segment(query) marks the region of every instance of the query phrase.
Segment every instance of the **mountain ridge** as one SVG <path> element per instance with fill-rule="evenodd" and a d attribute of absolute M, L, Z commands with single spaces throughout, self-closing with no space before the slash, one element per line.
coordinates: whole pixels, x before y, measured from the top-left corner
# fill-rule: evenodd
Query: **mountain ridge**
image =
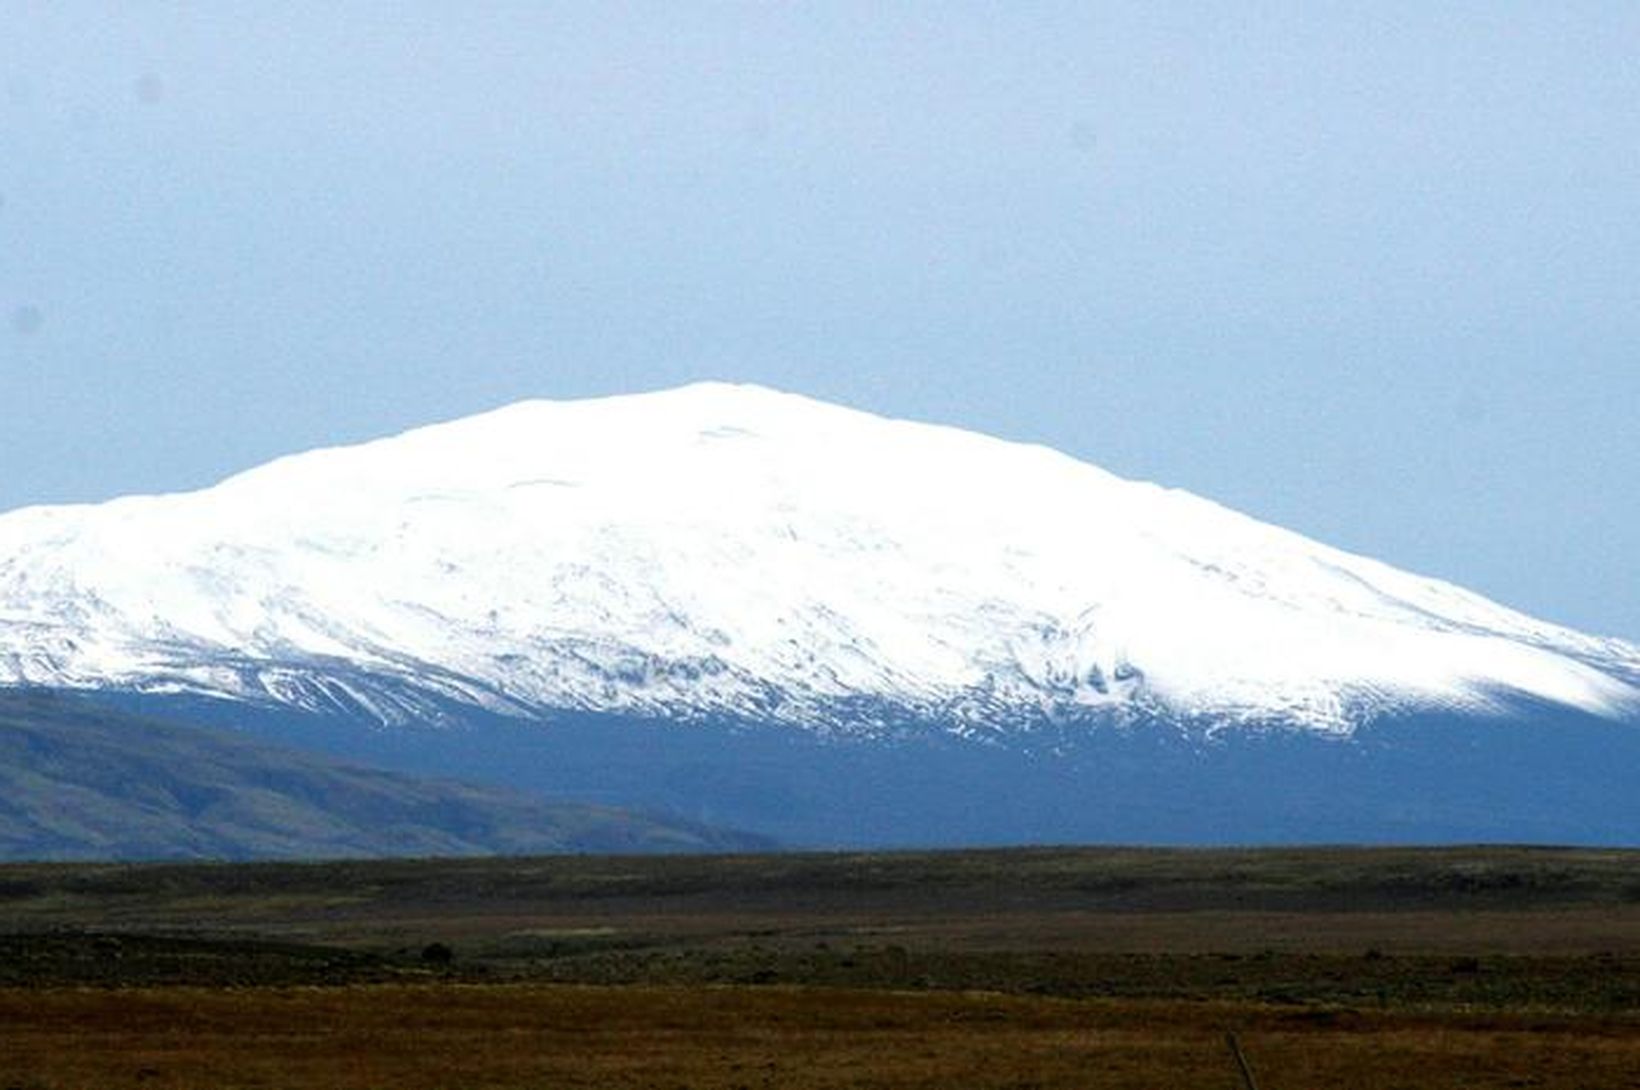
<path fill-rule="evenodd" d="M 960 734 L 1035 715 L 1118 723 L 1157 717 L 1347 734 L 1377 716 L 1407 708 L 1484 713 L 1519 695 L 1621 720 L 1640 709 L 1640 648 L 1538 621 L 1456 587 L 1322 545 L 1181 491 L 1120 478 L 1045 447 L 1005 442 L 947 426 L 896 421 L 758 387 L 703 383 L 670 391 L 575 402 L 531 401 L 361 444 L 288 455 L 199 491 L 0 514 L 0 684 L 192 692 L 313 709 L 330 698 L 352 701 L 383 724 L 413 722 L 444 701 L 531 718 L 559 709 L 696 718 L 743 716 L 823 731 L 872 729 L 840 718 L 838 708 L 883 702 Z"/>

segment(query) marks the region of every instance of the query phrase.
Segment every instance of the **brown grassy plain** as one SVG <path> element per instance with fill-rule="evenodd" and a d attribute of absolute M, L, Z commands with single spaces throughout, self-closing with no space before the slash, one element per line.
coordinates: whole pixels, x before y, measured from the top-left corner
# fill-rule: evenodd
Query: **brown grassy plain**
<path fill-rule="evenodd" d="M 1223 1034 L 1238 1033 L 1265 1089 L 1640 1088 L 1640 853 L 1497 849 L 1188 852 L 1085 849 L 885 855 L 439 861 L 307 865 L 0 868 L 0 1090 L 92 1088 L 611 1088 L 1182 1088 L 1239 1086 Z M 450 964 L 421 957 L 434 940 L 455 947 Z"/>
<path fill-rule="evenodd" d="M 304 1087 L 371 1090 L 575 1088 L 678 1090 L 909 1088 L 1078 1088 L 1235 1087 L 1237 1078 L 1222 1034 L 1236 1030 L 1267 1090 L 1325 1087 L 1356 1090 L 1534 1087 L 1632 1088 L 1640 1085 L 1640 1025 L 1633 1020 L 1565 1016 L 1284 1010 L 1259 1005 L 1152 1001 L 1080 1001 L 970 993 L 862 991 L 815 988 L 723 988 L 388 984 L 321 988 L 0 991 L 5 1070 L 0 1086 L 25 1090 L 143 1086 L 196 1090 Z"/>

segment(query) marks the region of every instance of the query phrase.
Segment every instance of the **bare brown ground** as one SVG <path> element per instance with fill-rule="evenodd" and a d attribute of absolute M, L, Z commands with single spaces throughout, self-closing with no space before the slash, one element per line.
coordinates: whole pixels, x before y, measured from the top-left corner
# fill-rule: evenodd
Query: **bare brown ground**
<path fill-rule="evenodd" d="M 303 989 L 0 990 L 0 1087 L 4 1090 L 89 1090 L 133 1086 L 194 1090 L 548 1088 L 739 1090 L 743 1088 L 965 1088 L 1234 1088 L 1238 1083 L 1223 1033 L 1236 1030 L 1265 1090 L 1442 1090 L 1446 1088 L 1525 1087 L 1594 1090 L 1640 1087 L 1640 1022 L 1632 1017 L 1284 1010 L 1241 1004 L 1067 1000 L 971 993 L 912 993 L 823 989 L 391 984 Z"/>

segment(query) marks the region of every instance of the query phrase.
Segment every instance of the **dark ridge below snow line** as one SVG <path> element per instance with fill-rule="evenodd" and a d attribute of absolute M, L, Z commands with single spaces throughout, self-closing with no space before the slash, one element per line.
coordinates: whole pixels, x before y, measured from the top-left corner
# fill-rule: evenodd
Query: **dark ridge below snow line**
<path fill-rule="evenodd" d="M 267 859 L 593 852 L 694 852 L 769 848 L 769 839 L 601 805 L 542 801 L 503 786 L 477 786 L 449 781 L 453 770 L 428 767 L 424 776 L 376 770 L 327 755 L 281 746 L 252 734 L 184 724 L 185 720 L 141 715 L 89 699 L 83 694 L 0 690 L 0 860 Z"/>
<path fill-rule="evenodd" d="M 453 776 L 537 795 L 686 815 L 700 822 L 755 831 L 792 847 L 926 847 L 1042 844 L 1548 843 L 1616 846 L 1640 845 L 1640 808 L 1635 791 L 1640 762 L 1640 727 L 1517 698 L 1496 715 L 1414 714 L 1385 717 L 1342 739 L 1284 727 L 1213 732 L 1164 720 L 1115 726 L 1096 717 L 965 736 L 910 722 L 870 736 L 831 735 L 743 721 L 673 722 L 569 711 L 532 721 L 468 711 L 438 727 L 382 729 L 362 718 L 311 715 L 195 697 L 105 693 L 85 697 L 111 706 L 224 728 L 288 746 L 412 774 Z"/>

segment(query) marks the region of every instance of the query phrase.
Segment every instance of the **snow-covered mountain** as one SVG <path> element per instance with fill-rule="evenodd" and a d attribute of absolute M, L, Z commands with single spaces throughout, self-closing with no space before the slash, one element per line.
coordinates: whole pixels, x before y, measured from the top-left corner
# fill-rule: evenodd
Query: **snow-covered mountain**
<path fill-rule="evenodd" d="M 1322 545 L 1181 491 L 1125 480 L 1056 452 L 950 428 L 893 420 L 761 388 L 707 383 L 659 393 L 574 402 L 533 401 L 365 444 L 288 456 L 198 492 L 15 511 L 0 517 L 0 684 L 203 694 L 304 708 L 350 703 L 387 725 L 455 706 L 523 716 L 564 709 L 692 720 L 721 716 L 830 732 L 868 732 L 888 714 L 962 732 L 1005 730 L 1010 722 L 1168 715 L 1216 730 L 1248 722 L 1344 734 L 1379 715 L 1412 710 L 1483 712 L 1520 698 L 1606 718 L 1640 713 L 1640 648 L 1538 621 L 1453 586 Z"/>

